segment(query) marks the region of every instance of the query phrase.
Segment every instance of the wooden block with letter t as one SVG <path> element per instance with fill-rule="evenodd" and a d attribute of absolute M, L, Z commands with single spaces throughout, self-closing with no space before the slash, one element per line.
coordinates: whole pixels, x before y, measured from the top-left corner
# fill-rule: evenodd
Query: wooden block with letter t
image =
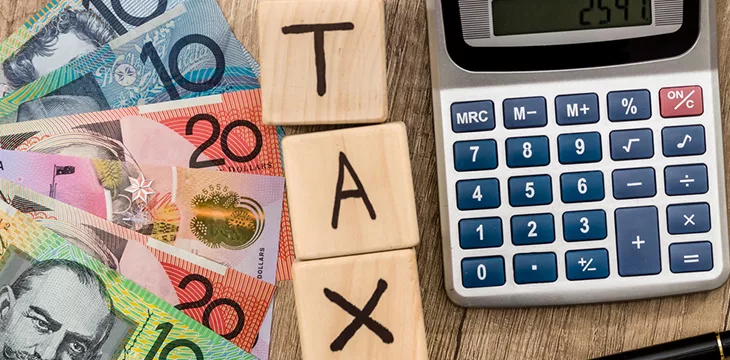
<path fill-rule="evenodd" d="M 419 237 L 414 194 L 405 125 L 401 122 L 379 125 L 285 137 L 282 146 L 295 251 L 298 259 L 307 260 L 408 248 L 417 245 Z"/>
<path fill-rule="evenodd" d="M 355 123 L 382 123 L 387 117 L 387 89 L 385 43 L 384 0 L 262 0 L 258 6 L 259 41 L 260 49 L 263 120 L 265 124 L 276 125 L 336 124 Z"/>
<path fill-rule="evenodd" d="M 293 269 L 294 286 L 303 358 L 322 360 L 340 359 L 355 360 L 387 359 L 400 360 L 424 360 L 428 358 L 417 268 L 414 249 L 387 252 L 294 263 Z"/>

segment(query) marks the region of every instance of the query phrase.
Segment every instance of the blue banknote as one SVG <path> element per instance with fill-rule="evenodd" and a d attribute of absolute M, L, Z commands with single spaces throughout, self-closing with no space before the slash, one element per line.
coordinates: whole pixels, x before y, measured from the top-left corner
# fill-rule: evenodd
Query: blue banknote
<path fill-rule="evenodd" d="M 259 66 L 249 53 L 235 37 L 215 0 L 187 0 L 168 10 L 163 14 L 113 40 L 95 51 L 82 56 L 12 93 L 0 99 L 0 123 L 9 123 L 156 103 L 173 100 L 258 88 Z"/>

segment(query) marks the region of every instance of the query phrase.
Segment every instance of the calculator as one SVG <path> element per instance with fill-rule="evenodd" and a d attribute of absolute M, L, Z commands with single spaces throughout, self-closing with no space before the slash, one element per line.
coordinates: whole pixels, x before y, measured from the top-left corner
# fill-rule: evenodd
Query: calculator
<path fill-rule="evenodd" d="M 428 0 L 428 13 L 446 291 L 456 304 L 471 307 L 521 307 L 619 301 L 703 291 L 719 287 L 727 280 L 729 258 L 714 0 Z"/>

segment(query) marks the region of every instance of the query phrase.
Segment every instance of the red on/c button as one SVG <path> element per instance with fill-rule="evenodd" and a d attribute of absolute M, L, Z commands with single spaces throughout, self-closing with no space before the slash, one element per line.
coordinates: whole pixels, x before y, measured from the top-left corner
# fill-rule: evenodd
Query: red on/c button
<path fill-rule="evenodd" d="M 702 115 L 704 111 L 703 100 L 703 94 L 701 86 L 687 86 L 685 87 L 680 87 L 664 88 L 660 90 L 660 105 L 662 117 L 667 118 L 695 116 Z"/>

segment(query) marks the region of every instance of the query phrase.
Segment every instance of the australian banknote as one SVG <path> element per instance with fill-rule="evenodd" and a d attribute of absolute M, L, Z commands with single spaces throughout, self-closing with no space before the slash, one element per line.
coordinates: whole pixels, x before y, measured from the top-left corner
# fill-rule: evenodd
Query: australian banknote
<path fill-rule="evenodd" d="M 145 235 L 203 256 L 273 284 L 275 280 L 279 225 L 283 188 L 283 178 L 277 177 L 141 164 L 131 157 L 111 157 L 99 150 L 112 148 L 114 143 L 101 144 L 102 138 L 82 140 L 77 136 L 69 147 L 95 159 L 41 153 L 0 150 L 0 176 L 58 200 Z M 263 322 L 257 347 L 252 350 L 257 355 L 265 354 L 270 335 L 271 313 L 269 308 Z M 52 137 L 48 137 L 37 144 L 63 143 Z M 65 154 L 67 151 L 50 151 Z"/>
<path fill-rule="evenodd" d="M 0 122 L 5 123 L 147 104 L 233 91 L 258 88 L 257 64 L 232 33 L 227 22 L 215 0 L 187 0 L 137 28 L 101 47 L 74 60 L 0 99 Z"/>
<path fill-rule="evenodd" d="M 128 279 L 65 240 L 60 236 L 4 202 L 0 202 L 0 235 L 2 255 L 0 260 L 0 345 L 4 358 L 19 359 L 173 359 L 255 359 L 251 355 Z"/>
<path fill-rule="evenodd" d="M 0 198 L 22 212 L 29 214 L 35 221 L 50 229 L 122 275 L 174 306 L 245 350 L 250 351 L 254 344 L 275 289 L 274 285 L 247 275 L 163 242 L 105 220 L 99 217 L 3 178 L 0 182 Z M 71 177 L 77 172 L 88 175 L 91 169 L 72 165 L 48 165 L 41 159 L 29 159 L 28 167 L 39 166 L 56 174 L 59 180 Z M 50 192 L 58 195 L 69 190 L 60 188 L 68 185 L 70 181 L 52 182 Z M 39 185 L 42 181 L 27 181 L 32 175 L 17 174 L 16 181 L 22 180 L 26 184 Z M 95 179 L 88 178 L 86 183 L 76 183 L 81 187 L 94 188 Z M 29 153 L 12 153 L 31 157 L 48 155 Z M 8 162 L 9 157 L 4 157 L 7 164 L 13 167 L 18 164 L 14 161 Z M 45 159 L 63 161 L 65 157 Z"/>
<path fill-rule="evenodd" d="M 32 17 L 19 29 L 0 44 L 0 63 L 2 67 L 0 74 L 0 98 L 30 83 L 75 59 L 98 48 L 159 16 L 183 1 L 180 0 L 52 0 Z"/>
<path fill-rule="evenodd" d="M 28 151 L 134 162 L 141 164 L 213 169 L 221 171 L 279 176 L 283 174 L 277 130 L 273 127 L 262 125 L 260 91 L 256 89 L 179 101 L 18 123 L 0 126 L 0 147 L 9 150 Z M 288 279 L 290 267 L 294 257 L 288 213 L 284 210 L 281 223 L 278 268 L 278 278 Z"/>

